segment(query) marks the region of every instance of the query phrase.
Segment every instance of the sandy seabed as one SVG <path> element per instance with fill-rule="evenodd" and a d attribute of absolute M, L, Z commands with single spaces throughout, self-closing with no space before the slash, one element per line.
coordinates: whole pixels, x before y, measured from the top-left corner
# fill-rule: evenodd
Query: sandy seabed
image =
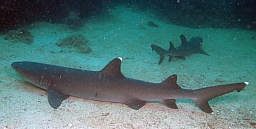
<path fill-rule="evenodd" d="M 207 128 L 211 129 L 218 128 L 255 128 L 256 118 L 256 79 L 256 57 L 256 40 L 251 39 L 256 33 L 252 31 L 233 29 L 204 28 L 196 29 L 189 28 L 168 24 L 163 22 L 146 12 L 137 12 L 125 7 L 118 7 L 110 12 L 111 15 L 94 17 L 90 19 L 86 19 L 83 27 L 78 30 L 72 30 L 67 25 L 61 24 L 52 24 L 45 22 L 39 22 L 26 27 L 34 37 L 34 42 L 30 45 L 22 43 L 13 43 L 4 39 L 4 35 L 0 35 L 0 66 L 0 101 L 1 105 L 0 112 L 0 128 L 115 128 L 133 128 L 137 129 L 154 128 L 172 129 L 179 128 Z M 63 101 L 62 105 L 58 109 L 54 109 L 49 106 L 46 92 L 27 83 L 11 68 L 11 63 L 17 61 L 31 61 L 76 68 L 96 71 L 100 70 L 110 61 L 117 57 L 123 57 L 121 72 L 127 77 L 152 82 L 161 82 L 171 75 L 178 74 L 178 83 L 182 88 L 191 89 L 196 89 L 210 86 L 248 81 L 251 83 L 240 92 L 234 92 L 221 96 L 209 101 L 210 105 L 214 111 L 213 115 L 202 112 L 192 100 L 177 100 L 177 104 L 180 109 L 175 110 L 158 103 L 148 103 L 139 110 L 135 110 L 131 109 L 124 104 L 101 102 L 71 97 Z M 175 58 L 169 63 L 167 58 L 158 66 L 159 56 L 156 52 L 152 52 L 150 45 L 155 44 L 166 49 L 169 49 L 169 41 L 173 42 L 176 47 L 182 44 L 178 35 L 183 34 L 189 39 L 193 37 L 199 36 L 204 39 L 202 49 L 210 55 L 194 54 L 189 56 L 184 60 Z M 74 52 L 67 52 L 55 45 L 58 40 L 73 34 L 82 34 L 89 40 L 92 51 L 88 54 L 81 54 Z M 147 21 L 154 21 L 160 27 L 151 27 L 147 25 Z"/>

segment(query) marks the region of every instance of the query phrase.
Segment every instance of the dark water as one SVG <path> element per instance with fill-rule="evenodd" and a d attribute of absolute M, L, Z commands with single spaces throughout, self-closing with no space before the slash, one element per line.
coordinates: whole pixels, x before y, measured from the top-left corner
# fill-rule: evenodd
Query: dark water
<path fill-rule="evenodd" d="M 256 5 L 255 1 L 251 0 L 246 1 L 240 0 L 230 0 L 226 1 L 218 0 L 211 1 L 199 0 L 162 0 L 158 1 L 152 0 L 111 0 L 107 1 L 97 0 L 71 0 L 49 1 L 45 0 L 35 1 L 10 1 L 4 0 L 1 4 L 1 8 L 0 12 L 1 18 L 0 32 L 8 31 L 10 29 L 16 29 L 20 27 L 25 24 L 28 24 L 40 21 L 44 21 L 52 23 L 59 23 L 69 16 L 71 12 L 76 12 L 79 18 L 86 18 L 99 15 L 107 15 L 109 10 L 113 9 L 118 5 L 124 4 L 129 7 L 134 8 L 141 11 L 145 11 L 150 10 L 154 12 L 152 15 L 157 15 L 159 18 L 164 19 L 165 22 L 170 23 L 177 25 L 190 27 L 195 28 L 207 27 L 222 28 L 236 28 L 254 30 L 256 29 L 256 17 L 255 19 L 256 11 Z"/>

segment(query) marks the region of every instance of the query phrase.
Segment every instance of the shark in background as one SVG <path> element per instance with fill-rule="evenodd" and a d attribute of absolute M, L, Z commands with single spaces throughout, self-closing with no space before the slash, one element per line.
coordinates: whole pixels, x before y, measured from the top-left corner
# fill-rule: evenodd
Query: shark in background
<path fill-rule="evenodd" d="M 208 101 L 216 97 L 235 91 L 241 91 L 245 86 L 249 84 L 248 82 L 244 82 L 208 87 L 194 90 L 186 89 L 182 89 L 177 83 L 177 75 L 170 75 L 167 79 L 160 83 L 153 83 L 125 77 L 120 71 L 122 58 L 116 58 L 111 61 L 100 71 L 91 71 L 64 67 L 27 61 L 15 62 L 11 64 L 12 68 L 26 81 L 42 89 L 47 90 L 48 102 L 55 110 L 61 105 L 62 101 L 66 99 L 70 96 L 100 101 L 122 103 L 133 109 L 137 110 L 144 106 L 149 101 L 160 101 L 169 108 L 178 109 L 174 99 L 192 99 L 201 110 L 207 113 L 213 113 Z"/>
<path fill-rule="evenodd" d="M 187 41 L 184 35 L 180 35 L 181 43 L 181 45 L 175 48 L 172 42 L 170 42 L 170 46 L 169 50 L 165 50 L 162 48 L 151 43 L 152 51 L 156 51 L 160 56 L 160 59 L 159 64 L 161 64 L 166 56 L 169 56 L 169 62 L 171 61 L 173 57 L 179 58 L 181 59 L 185 59 L 185 56 L 192 55 L 190 54 L 197 53 L 202 54 L 209 55 L 200 48 L 202 44 L 203 40 L 203 38 L 199 37 L 195 37 L 191 38 L 187 43 Z"/>

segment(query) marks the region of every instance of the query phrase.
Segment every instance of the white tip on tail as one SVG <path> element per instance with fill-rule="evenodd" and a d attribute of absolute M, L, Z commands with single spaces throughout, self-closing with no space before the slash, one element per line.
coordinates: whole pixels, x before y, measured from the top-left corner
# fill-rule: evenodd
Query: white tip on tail
<path fill-rule="evenodd" d="M 249 82 L 243 82 L 247 85 L 249 85 Z"/>
<path fill-rule="evenodd" d="M 120 57 L 117 58 L 120 59 L 122 62 L 122 58 Z"/>

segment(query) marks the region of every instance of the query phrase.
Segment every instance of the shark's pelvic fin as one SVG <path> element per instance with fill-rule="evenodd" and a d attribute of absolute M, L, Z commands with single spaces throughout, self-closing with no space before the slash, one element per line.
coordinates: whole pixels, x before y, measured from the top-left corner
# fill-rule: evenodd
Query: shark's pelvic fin
<path fill-rule="evenodd" d="M 169 54 L 169 62 L 172 60 L 173 56 L 170 56 Z"/>
<path fill-rule="evenodd" d="M 166 106 L 173 109 L 178 109 L 178 108 L 175 102 L 177 101 L 174 99 L 165 99 L 167 100 L 163 100 L 162 103 Z"/>

